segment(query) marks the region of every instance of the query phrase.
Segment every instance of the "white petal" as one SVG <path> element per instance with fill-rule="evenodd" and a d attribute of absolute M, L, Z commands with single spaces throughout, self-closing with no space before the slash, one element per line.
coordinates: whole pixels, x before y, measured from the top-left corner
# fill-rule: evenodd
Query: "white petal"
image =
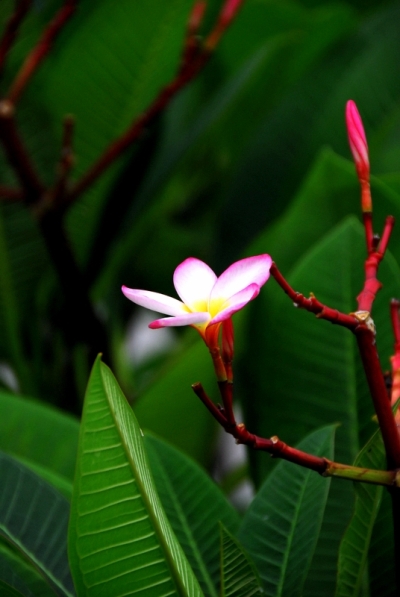
<path fill-rule="evenodd" d="M 244 307 L 247 303 L 256 297 L 259 293 L 260 289 L 257 284 L 251 284 L 251 285 L 232 296 L 222 307 L 221 311 L 214 317 L 210 323 L 211 324 L 217 323 L 227 319 L 233 314 Z"/>
<path fill-rule="evenodd" d="M 225 299 L 225 301 L 250 285 L 254 283 L 261 287 L 269 278 L 272 261 L 271 257 L 266 254 L 262 255 L 246 258 L 236 262 L 225 270 L 218 279 L 211 293 L 211 300 Z"/>
<path fill-rule="evenodd" d="M 188 258 L 179 265 L 175 270 L 173 279 L 176 291 L 184 303 L 193 311 L 206 311 L 210 294 L 213 287 L 217 279 L 216 275 L 208 265 L 201 261 L 195 258 Z"/>
<path fill-rule="evenodd" d="M 175 327 L 180 326 L 202 324 L 207 323 L 210 319 L 209 313 L 185 313 L 187 314 L 175 317 L 163 318 L 152 322 L 148 325 L 152 329 L 158 329 L 164 327 Z"/>
<path fill-rule="evenodd" d="M 176 315 L 180 315 L 187 312 L 187 310 L 182 302 L 162 294 L 149 291 L 127 288 L 126 286 L 122 286 L 122 291 L 127 298 L 136 304 L 151 310 L 161 313 L 174 316 Z"/>

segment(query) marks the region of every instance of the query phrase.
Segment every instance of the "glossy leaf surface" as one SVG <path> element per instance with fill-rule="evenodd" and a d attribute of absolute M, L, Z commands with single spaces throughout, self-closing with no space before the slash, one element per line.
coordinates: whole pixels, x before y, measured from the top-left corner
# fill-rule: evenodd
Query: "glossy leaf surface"
<path fill-rule="evenodd" d="M 253 563 L 240 544 L 222 525 L 220 525 L 221 541 L 221 597 L 251 597 L 263 594 L 259 577 L 255 567 Z"/>
<path fill-rule="evenodd" d="M 166 514 L 177 537 L 206 596 L 214 597 L 218 595 L 217 589 L 219 582 L 219 522 L 233 533 L 237 531 L 239 524 L 239 516 L 217 486 L 198 465 L 176 449 L 157 438 L 146 434 L 145 444 L 155 484 Z"/>
<path fill-rule="evenodd" d="M 246 512 L 240 528 L 238 537 L 253 559 L 262 580 L 265 594 L 271 597 L 297 596 L 301 595 L 317 542 L 328 497 L 329 480 L 321 477 L 313 471 L 282 461 L 276 467 L 262 486 Z M 332 459 L 333 454 L 335 426 L 329 426 L 316 431 L 305 438 L 297 447 L 303 451 Z"/>
<path fill-rule="evenodd" d="M 384 488 L 380 486 L 376 486 L 362 483 L 355 483 L 356 500 L 353 514 L 340 546 L 338 565 L 338 577 L 336 593 L 336 597 L 356 597 L 361 594 L 364 579 L 364 575 L 373 527 L 378 513 Z M 381 433 L 378 429 L 361 451 L 355 460 L 354 465 L 362 468 L 385 469 L 385 453 Z"/>
<path fill-rule="evenodd" d="M 142 592 L 158 597 L 162 595 L 201 596 L 202 592 L 166 518 L 154 486 L 144 450 L 141 431 L 135 418 L 110 370 L 98 358 L 93 368 L 85 400 L 69 531 L 69 549 L 72 572 L 79 597 L 92 596 L 126 595 Z"/>
<path fill-rule="evenodd" d="M 69 569 L 67 554 L 67 529 L 69 513 L 69 505 L 67 500 L 52 487 L 20 463 L 4 453 L 0 453 L 0 473 L 2 490 L 0 494 L 0 533 L 9 543 L 17 548 L 40 572 L 50 585 L 54 587 L 57 595 L 70 597 L 75 594 Z"/>

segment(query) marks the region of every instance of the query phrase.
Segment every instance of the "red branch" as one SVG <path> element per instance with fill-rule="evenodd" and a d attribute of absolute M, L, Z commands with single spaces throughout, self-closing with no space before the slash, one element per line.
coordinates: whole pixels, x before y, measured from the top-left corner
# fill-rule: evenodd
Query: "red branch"
<path fill-rule="evenodd" d="M 13 168 L 18 178 L 24 192 L 24 198 L 26 202 L 31 204 L 37 202 L 40 198 L 45 188 L 37 175 L 28 153 L 17 130 L 15 122 L 15 113 L 14 106 L 7 100 L 0 101 L 0 138 L 3 144 L 8 161 Z"/>
<path fill-rule="evenodd" d="M 225 417 L 223 409 L 218 408 L 207 395 L 199 382 L 192 386 L 193 390 L 213 416 L 224 429 L 236 439 L 237 443 L 247 445 L 254 449 L 268 452 L 274 457 L 280 458 L 302 466 L 322 474 L 328 469 L 329 462 L 327 459 L 309 454 L 289 446 L 280 440 L 275 436 L 269 439 L 263 438 L 251 433 L 245 428 L 244 424 L 237 424 L 235 420 L 230 421 Z"/>
<path fill-rule="evenodd" d="M 355 335 L 374 406 L 380 427 L 388 461 L 388 468 L 400 468 L 400 440 L 387 391 L 383 374 L 381 368 L 375 342 L 375 333 L 364 324 L 361 324 L 355 331 Z"/>
<path fill-rule="evenodd" d="M 65 0 L 64 6 L 59 11 L 44 31 L 41 38 L 38 43 L 28 55 L 25 60 L 11 85 L 7 98 L 15 105 L 30 79 L 36 71 L 43 60 L 50 51 L 55 39 L 67 21 L 76 9 L 77 0 Z"/>
<path fill-rule="evenodd" d="M 393 216 L 388 216 L 386 219 L 381 239 L 378 243 L 378 247 L 374 248 L 374 237 L 372 233 L 372 222 L 371 218 L 366 218 L 365 216 L 372 214 L 364 214 L 364 223 L 366 232 L 367 244 L 369 243 L 368 255 L 365 264 L 365 279 L 364 286 L 357 298 L 359 311 L 371 312 L 376 295 L 382 285 L 377 278 L 377 274 L 379 266 L 385 254 L 395 221 Z"/>
<path fill-rule="evenodd" d="M 296 307 L 302 308 L 316 315 L 316 317 L 330 321 L 331 323 L 343 326 L 353 330 L 357 327 L 359 323 L 355 315 L 348 315 L 340 312 L 325 305 L 316 299 L 316 297 L 312 295 L 308 298 L 293 289 L 281 273 L 273 261 L 270 272 L 280 286 L 293 302 Z"/>
<path fill-rule="evenodd" d="M 163 88 L 150 106 L 134 120 L 126 132 L 108 146 L 104 152 L 75 185 L 71 190 L 68 198 L 69 204 L 73 201 L 90 187 L 115 160 L 140 137 L 145 128 L 160 114 L 180 90 L 196 77 L 209 60 L 221 37 L 236 15 L 239 10 L 243 0 L 227 0 L 222 8 L 215 27 L 200 46 L 195 38 L 195 34 L 198 30 L 203 19 L 205 7 L 204 3 L 198 0 L 195 4 L 189 18 L 186 39 L 182 52 L 182 58 L 178 72 L 174 79 Z"/>
<path fill-rule="evenodd" d="M 31 5 L 31 0 L 16 0 L 15 4 L 16 4 L 15 12 L 11 16 L 6 25 L 0 44 L 0 74 L 4 67 L 5 60 L 8 53 L 14 42 L 18 32 L 18 30 Z"/>

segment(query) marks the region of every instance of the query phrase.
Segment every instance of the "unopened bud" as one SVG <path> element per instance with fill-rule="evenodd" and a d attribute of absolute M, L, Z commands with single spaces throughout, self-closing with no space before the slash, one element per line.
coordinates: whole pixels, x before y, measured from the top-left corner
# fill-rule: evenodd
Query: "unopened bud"
<path fill-rule="evenodd" d="M 363 212 L 368 212 L 372 211 L 372 204 L 369 186 L 370 167 L 367 141 L 362 121 L 354 100 L 348 100 L 346 107 L 346 122 L 349 142 L 356 168 L 357 173 L 362 189 L 362 208 Z"/>

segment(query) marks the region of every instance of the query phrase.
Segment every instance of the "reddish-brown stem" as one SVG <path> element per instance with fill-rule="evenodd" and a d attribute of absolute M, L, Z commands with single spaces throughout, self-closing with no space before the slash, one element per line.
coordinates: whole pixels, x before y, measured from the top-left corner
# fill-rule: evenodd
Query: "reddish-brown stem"
<path fill-rule="evenodd" d="M 392 327 L 394 336 L 395 344 L 395 352 L 400 352 L 400 315 L 399 311 L 400 307 L 400 301 L 397 299 L 392 299 L 390 305 L 390 310 Z"/>
<path fill-rule="evenodd" d="M 63 135 L 60 159 L 57 170 L 56 182 L 50 194 L 50 204 L 56 207 L 63 204 L 64 197 L 65 197 L 68 180 L 69 175 L 74 163 L 73 147 L 72 146 L 75 121 L 74 116 L 68 115 L 63 119 Z"/>
<path fill-rule="evenodd" d="M 369 211 L 367 212 L 363 212 L 363 220 L 365 232 L 367 251 L 368 256 L 371 253 L 373 245 L 373 239 L 374 235 L 373 230 L 372 213 L 373 212 Z"/>
<path fill-rule="evenodd" d="M 207 2 L 204 0 L 197 0 L 194 5 L 191 13 L 189 17 L 186 34 L 186 38 L 182 55 L 181 66 L 179 72 L 180 74 L 186 69 L 189 64 L 201 50 L 200 40 L 198 36 L 199 30 L 203 21 L 207 6 Z"/>
<path fill-rule="evenodd" d="M 355 331 L 355 333 L 361 358 L 369 387 L 375 410 L 380 427 L 388 461 L 388 468 L 400 468 L 400 439 L 388 396 L 384 377 L 382 372 L 376 347 L 374 332 L 365 325 L 361 323 Z"/>
<path fill-rule="evenodd" d="M 376 250 L 372 248 L 365 262 L 365 279 L 364 286 L 357 298 L 358 304 L 358 311 L 371 312 L 376 295 L 382 285 L 377 278 L 377 274 L 379 266 L 385 254 L 394 224 L 394 218 L 389 215 L 386 219 L 384 228 L 381 239 Z M 371 241 L 373 244 L 373 236 Z"/>
<path fill-rule="evenodd" d="M 218 385 L 224 408 L 223 413 L 226 419 L 228 424 L 234 425 L 236 424 L 233 409 L 233 382 L 227 381 L 218 381 Z"/>
<path fill-rule="evenodd" d="M 231 23 L 244 0 L 227 0 L 222 9 L 216 25 L 199 49 L 192 47 L 188 50 L 188 36 L 182 52 L 181 65 L 175 78 L 163 88 L 150 106 L 137 118 L 133 121 L 129 129 L 119 138 L 110 144 L 98 159 L 74 186 L 69 194 L 68 203 L 72 202 L 89 188 L 118 157 L 139 138 L 144 130 L 169 103 L 173 97 L 195 77 L 208 61 L 225 31 Z M 196 45 L 193 34 L 199 27 L 203 19 L 205 4 L 198 0 L 195 4 L 188 23 L 188 33 L 192 40 L 189 45 L 194 43 Z"/>
<path fill-rule="evenodd" d="M 50 50 L 55 39 L 67 21 L 76 9 L 77 0 L 66 0 L 64 4 L 42 34 L 42 36 L 37 44 L 26 58 L 10 87 L 7 97 L 13 104 L 16 104 L 28 82 Z"/>
<path fill-rule="evenodd" d="M 207 37 L 204 43 L 204 48 L 209 52 L 213 51 L 219 42 L 226 29 L 228 28 L 232 21 L 236 16 L 244 1 L 245 0 L 226 0 L 220 12 L 216 25 Z"/>
<path fill-rule="evenodd" d="M 102 174 L 132 143 L 138 139 L 144 130 L 167 105 L 176 94 L 182 88 L 197 75 L 208 59 L 208 55 L 202 54 L 161 91 L 149 108 L 144 112 L 134 121 L 129 129 L 119 138 L 109 145 L 102 155 L 98 159 L 74 186 L 71 190 L 68 198 L 68 202 L 72 202 L 92 185 Z"/>
<path fill-rule="evenodd" d="M 10 201 L 15 202 L 23 200 L 24 196 L 23 192 L 19 189 L 12 188 L 4 185 L 0 185 L 0 199 L 5 199 Z"/>
<path fill-rule="evenodd" d="M 218 408 L 208 396 L 205 391 L 202 385 L 198 382 L 194 384 L 193 383 L 192 388 L 194 392 L 200 399 L 212 415 L 218 422 L 222 427 L 226 428 L 227 420 L 224 415 L 222 411 Z"/>
<path fill-rule="evenodd" d="M 312 295 L 308 298 L 293 289 L 281 273 L 273 261 L 270 272 L 280 286 L 293 302 L 296 307 L 302 308 L 313 313 L 319 318 L 328 320 L 332 323 L 346 327 L 353 330 L 357 327 L 358 321 L 355 316 L 342 313 L 325 305 L 319 301 Z"/>
<path fill-rule="evenodd" d="M 14 42 L 18 32 L 18 30 L 31 5 L 31 0 L 17 0 L 15 3 L 16 6 L 15 11 L 11 16 L 6 24 L 2 38 L 0 42 L 0 74 L 3 70 L 6 57 Z"/>
<path fill-rule="evenodd" d="M 15 110 L 13 104 L 7 100 L 0 101 L 0 137 L 8 160 L 15 172 L 24 192 L 24 197 L 27 204 L 31 204 L 38 201 L 44 191 L 44 186 L 40 180 L 35 170 L 28 153 L 17 131 L 15 120 Z"/>

